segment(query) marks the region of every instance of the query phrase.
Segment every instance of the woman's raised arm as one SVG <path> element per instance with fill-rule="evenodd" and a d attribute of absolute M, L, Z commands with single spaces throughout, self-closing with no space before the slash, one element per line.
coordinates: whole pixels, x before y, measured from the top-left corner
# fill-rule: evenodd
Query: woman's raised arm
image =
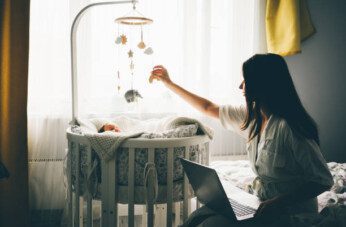
<path fill-rule="evenodd" d="M 150 84 L 153 80 L 157 80 L 163 82 L 165 86 L 175 93 L 179 96 L 198 110 L 208 116 L 216 118 L 219 118 L 219 106 L 216 104 L 204 98 L 190 92 L 178 85 L 171 81 L 171 80 L 167 71 L 163 66 L 159 65 L 154 67 L 150 77 L 149 80 Z"/>

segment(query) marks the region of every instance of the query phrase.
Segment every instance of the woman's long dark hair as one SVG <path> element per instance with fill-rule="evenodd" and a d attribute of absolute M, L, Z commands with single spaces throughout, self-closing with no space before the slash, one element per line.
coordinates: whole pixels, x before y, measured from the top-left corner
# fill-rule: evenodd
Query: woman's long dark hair
<path fill-rule="evenodd" d="M 302 137 L 315 140 L 318 145 L 319 143 L 318 129 L 315 122 L 307 112 L 301 102 L 297 93 L 285 61 L 281 56 L 274 54 L 256 54 L 245 62 L 243 65 L 243 73 L 245 85 L 245 95 L 247 107 L 247 115 L 242 127 L 243 131 L 250 126 L 249 141 L 259 134 L 262 125 L 261 108 L 263 107 L 267 111 L 275 116 L 284 118 L 294 133 Z"/>

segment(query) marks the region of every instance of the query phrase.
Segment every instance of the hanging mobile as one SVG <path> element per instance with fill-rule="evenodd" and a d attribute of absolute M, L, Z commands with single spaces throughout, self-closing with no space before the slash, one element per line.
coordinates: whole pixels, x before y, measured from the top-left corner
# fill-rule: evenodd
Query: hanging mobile
<path fill-rule="evenodd" d="M 145 54 L 149 55 L 153 53 L 153 51 L 151 47 L 146 48 L 146 45 L 143 40 L 143 26 L 146 25 L 150 24 L 154 21 L 151 19 L 146 17 L 142 14 L 136 10 L 136 2 L 137 1 L 133 0 L 132 3 L 133 4 L 132 11 L 122 17 L 116 18 L 115 21 L 118 25 L 130 25 L 130 29 L 133 26 L 141 26 L 141 39 L 137 46 L 139 49 L 143 49 Z M 134 102 L 138 100 L 138 98 L 142 98 L 142 97 L 138 91 L 133 88 L 134 73 L 134 69 L 135 67 L 133 58 L 134 54 L 133 49 L 132 47 L 127 53 L 130 60 L 129 69 L 130 67 L 130 73 L 132 78 L 131 84 L 131 88 L 125 94 L 125 98 L 127 102 Z M 124 45 L 128 43 L 128 39 L 125 34 L 123 34 L 119 36 L 119 32 L 117 37 L 116 39 L 116 43 Z M 131 38 L 129 44 L 133 43 Z"/>

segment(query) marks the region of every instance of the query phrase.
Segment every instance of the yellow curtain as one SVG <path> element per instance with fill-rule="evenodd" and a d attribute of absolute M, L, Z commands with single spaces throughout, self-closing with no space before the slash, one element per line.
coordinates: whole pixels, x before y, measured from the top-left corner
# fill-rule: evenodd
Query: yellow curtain
<path fill-rule="evenodd" d="M 292 55 L 301 52 L 301 42 L 309 37 L 315 33 L 315 29 L 312 23 L 306 0 L 267 0 L 266 11 L 266 32 L 268 52 L 273 53 L 279 54 L 283 56 Z"/>
<path fill-rule="evenodd" d="M 0 0 L 0 91 L 1 95 L 0 104 L 0 160 L 7 168 L 10 174 L 10 178 L 0 180 L 0 226 L 16 226 L 21 227 L 29 226 L 28 176 L 27 124 L 27 113 L 26 109 L 27 103 L 28 59 L 29 33 L 29 0 Z"/>

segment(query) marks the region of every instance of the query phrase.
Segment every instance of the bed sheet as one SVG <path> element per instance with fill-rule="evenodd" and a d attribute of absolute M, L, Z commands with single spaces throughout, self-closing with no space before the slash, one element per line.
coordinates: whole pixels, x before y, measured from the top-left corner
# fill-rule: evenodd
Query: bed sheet
<path fill-rule="evenodd" d="M 221 178 L 250 193 L 253 194 L 252 187 L 251 187 L 253 179 L 256 177 L 251 168 L 248 160 L 238 160 L 234 161 L 215 161 L 211 163 L 211 167 L 215 168 Z M 319 211 L 326 207 L 334 205 L 346 205 L 346 163 L 327 162 L 329 170 L 330 170 L 334 180 L 334 184 L 330 190 L 325 192 L 318 196 L 318 203 Z"/>

